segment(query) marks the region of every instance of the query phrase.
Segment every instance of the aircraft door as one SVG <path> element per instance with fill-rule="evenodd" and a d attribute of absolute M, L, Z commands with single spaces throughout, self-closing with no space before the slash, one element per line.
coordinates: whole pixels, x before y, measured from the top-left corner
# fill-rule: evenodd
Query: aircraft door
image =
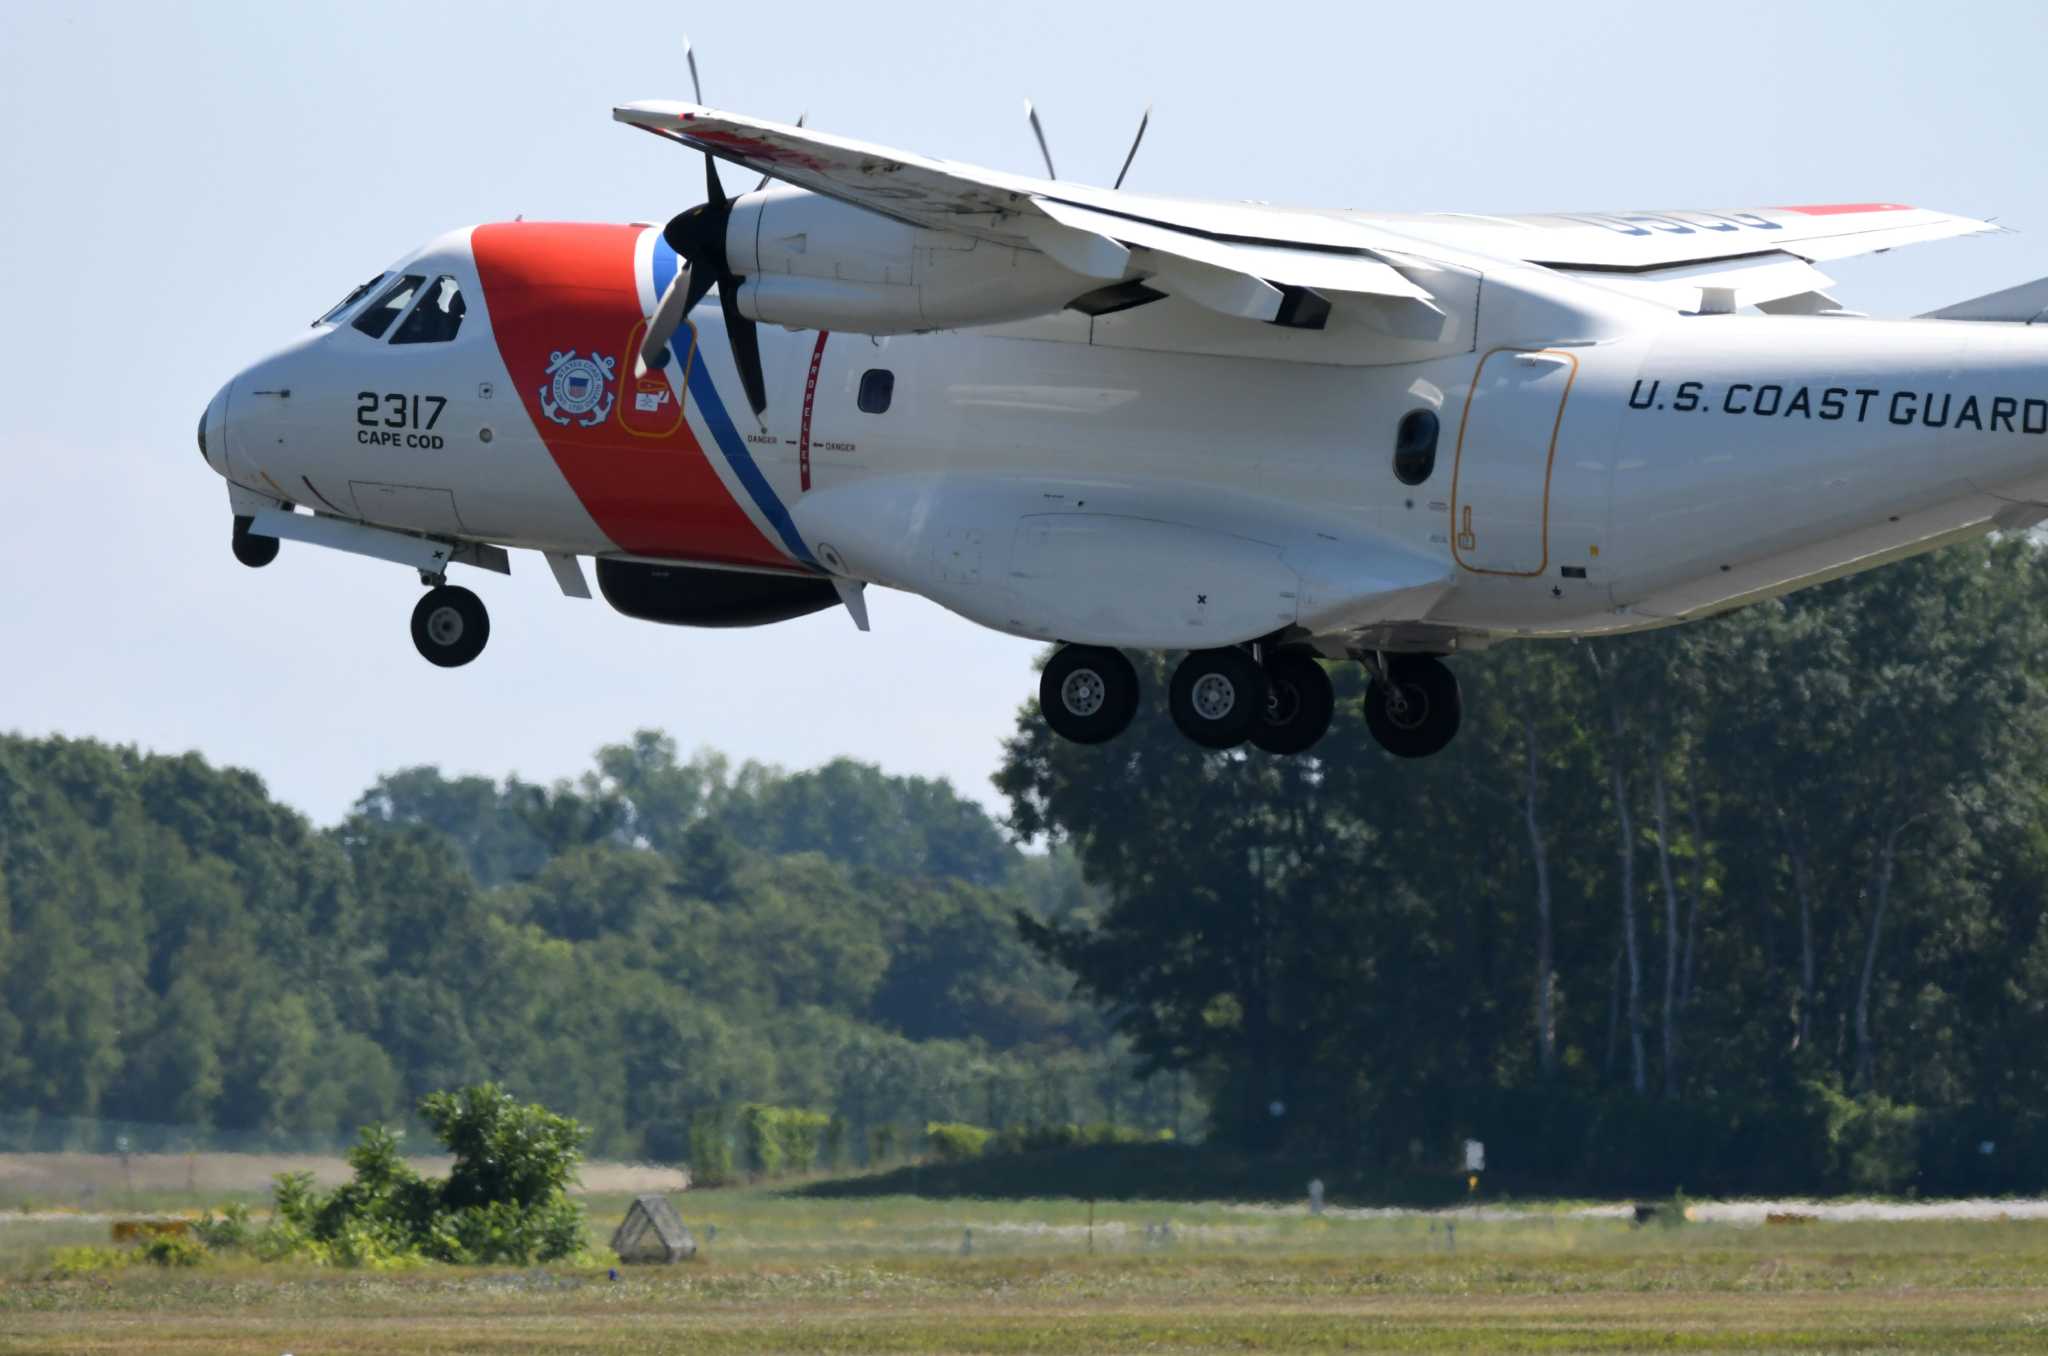
<path fill-rule="evenodd" d="M 1457 444 L 1451 505 L 1453 555 L 1463 568 L 1480 573 L 1533 576 L 1547 569 L 1551 478 L 1563 408 L 1579 366 L 1576 356 L 1556 350 L 1496 349 L 1483 357 L 1468 398 Z"/>

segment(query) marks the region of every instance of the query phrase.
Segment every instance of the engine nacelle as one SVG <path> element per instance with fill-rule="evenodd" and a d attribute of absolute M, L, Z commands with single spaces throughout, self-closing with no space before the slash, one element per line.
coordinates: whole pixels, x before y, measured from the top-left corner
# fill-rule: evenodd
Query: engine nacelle
<path fill-rule="evenodd" d="M 835 605 L 840 599 L 835 587 L 827 580 L 601 559 L 595 563 L 600 592 L 615 610 L 636 619 L 675 625 L 720 628 L 755 626 L 792 619 Z"/>
<path fill-rule="evenodd" d="M 952 232 L 920 228 L 801 189 L 779 185 L 735 200 L 725 239 L 729 268 L 745 279 L 737 300 L 742 313 L 758 321 L 793 327 L 885 335 L 1003 323 L 1055 311 L 1102 283 L 1073 273 L 1045 255 Z"/>

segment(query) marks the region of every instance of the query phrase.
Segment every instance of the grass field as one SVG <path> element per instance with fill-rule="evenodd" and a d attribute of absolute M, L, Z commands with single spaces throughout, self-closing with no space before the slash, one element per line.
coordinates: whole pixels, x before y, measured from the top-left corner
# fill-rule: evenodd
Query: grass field
<path fill-rule="evenodd" d="M 548 1351 L 1054 1352 L 1077 1351 L 2048 1351 L 2048 1220 L 1646 1226 L 1541 1206 L 1474 1213 L 1340 1212 L 1316 1218 L 1297 1208 L 1142 1202 L 1095 1206 L 1073 1201 L 931 1201 L 901 1197 L 819 1200 L 758 1189 L 687 1193 L 678 1202 L 704 1248 L 699 1260 L 670 1268 L 627 1268 L 615 1282 L 602 1267 L 492 1271 L 438 1267 L 392 1273 L 336 1272 L 221 1262 L 179 1272 L 139 1266 L 83 1275 L 56 1275 L 48 1264 L 54 1246 L 107 1240 L 105 1221 L 0 1213 L 0 1351 L 194 1353 Z M 626 1195 L 588 1195 L 595 1244 L 621 1216 Z"/>

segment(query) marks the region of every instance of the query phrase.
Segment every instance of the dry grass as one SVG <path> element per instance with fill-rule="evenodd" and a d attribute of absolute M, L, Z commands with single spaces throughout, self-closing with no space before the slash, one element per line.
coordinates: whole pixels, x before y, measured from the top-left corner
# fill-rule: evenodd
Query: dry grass
<path fill-rule="evenodd" d="M 498 1271 L 440 1268 L 381 1274 L 269 1268 L 232 1260 L 180 1272 L 140 1266 L 83 1276 L 53 1275 L 46 1257 L 63 1225 L 0 1225 L 19 1245 L 0 1270 L 0 1351 L 193 1353 L 547 1351 L 607 1352 L 1144 1351 L 2027 1351 L 2048 1349 L 2048 1223 L 2021 1220 L 1942 1223 L 1695 1224 L 1663 1230 L 1538 1210 L 1491 1219 L 1464 1218 L 1451 1236 L 1442 1217 L 1312 1218 L 1293 1212 L 1157 1202 L 1097 1208 L 1092 1245 L 1085 1202 L 809 1201 L 763 1191 L 718 1191 L 683 1197 L 684 1216 L 707 1243 L 701 1260 L 673 1268 L 631 1269 L 613 1281 L 602 1267 Z M 593 1237 L 608 1231 L 623 1198 L 594 1200 Z"/>

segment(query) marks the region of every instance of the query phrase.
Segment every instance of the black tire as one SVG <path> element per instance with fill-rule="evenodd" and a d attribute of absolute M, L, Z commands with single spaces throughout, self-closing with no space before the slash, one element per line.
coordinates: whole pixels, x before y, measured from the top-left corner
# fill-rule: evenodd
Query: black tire
<path fill-rule="evenodd" d="M 252 517 L 239 515 L 234 518 L 231 540 L 231 549 L 237 561 L 250 568 L 262 568 L 275 560 L 280 550 L 279 538 L 254 534 L 249 531 Z"/>
<path fill-rule="evenodd" d="M 1062 738 L 1082 745 L 1110 741 L 1128 727 L 1139 705 L 1139 683 L 1133 664 L 1121 651 L 1106 647 L 1067 645 L 1056 651 L 1042 672 L 1040 688 L 1041 711 L 1049 727 Z"/>
<path fill-rule="evenodd" d="M 1170 687 L 1169 708 L 1177 728 L 1193 742 L 1211 749 L 1229 749 L 1244 742 L 1263 718 L 1266 702 L 1265 674 L 1245 651 L 1232 648 L 1191 652 L 1175 670 Z"/>
<path fill-rule="evenodd" d="M 1400 655 L 1389 660 L 1387 682 L 1376 678 L 1369 682 L 1364 700 L 1364 713 L 1370 732 L 1385 751 L 1403 758 L 1422 758 L 1442 751 L 1456 735 L 1462 720 L 1461 694 L 1455 674 L 1436 658 Z"/>
<path fill-rule="evenodd" d="M 1261 719 L 1251 728 L 1250 741 L 1263 751 L 1284 757 L 1309 751 L 1328 731 L 1334 714 L 1335 688 L 1327 671 L 1312 655 L 1301 651 L 1285 651 L 1268 663 L 1265 672 L 1269 693 Z"/>
<path fill-rule="evenodd" d="M 472 592 L 462 587 L 442 585 L 429 590 L 414 608 L 411 624 L 412 637 L 419 653 L 431 663 L 446 668 L 461 667 L 479 656 L 487 644 L 490 628 L 488 614 L 482 601 Z"/>

